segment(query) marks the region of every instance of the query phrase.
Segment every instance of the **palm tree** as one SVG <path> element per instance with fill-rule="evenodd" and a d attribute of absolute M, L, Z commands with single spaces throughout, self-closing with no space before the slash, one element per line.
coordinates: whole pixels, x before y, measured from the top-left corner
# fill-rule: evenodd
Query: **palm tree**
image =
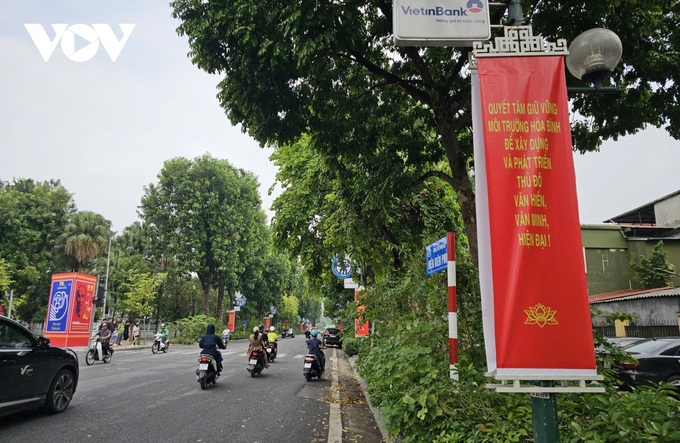
<path fill-rule="evenodd" d="M 99 257 L 103 256 L 107 253 L 108 243 L 112 234 L 110 230 L 111 222 L 107 220 L 100 214 L 89 211 L 83 211 L 72 214 L 64 229 L 64 233 L 57 238 L 57 245 L 62 251 L 66 260 L 67 265 L 73 272 L 79 272 L 83 267 Z"/>

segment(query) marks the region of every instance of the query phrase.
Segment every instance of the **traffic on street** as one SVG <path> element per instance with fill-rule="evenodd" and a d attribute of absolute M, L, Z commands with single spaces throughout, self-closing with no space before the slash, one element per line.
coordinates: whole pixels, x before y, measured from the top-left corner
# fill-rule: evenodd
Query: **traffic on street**
<path fill-rule="evenodd" d="M 300 336 L 280 341 L 278 359 L 255 378 L 247 370 L 246 341 L 232 341 L 223 352 L 223 370 L 216 384 L 205 390 L 198 384 L 196 372 L 200 350 L 197 345 L 173 345 L 167 353 L 152 354 L 150 346 L 135 348 L 118 348 L 108 363 L 97 361 L 90 366 L 85 363 L 85 348 L 78 349 L 80 377 L 76 392 L 67 410 L 59 414 L 50 415 L 36 409 L 0 418 L 0 432 L 3 441 L 21 441 L 42 442 L 91 440 L 102 441 L 120 441 L 131 439 L 138 441 L 322 442 L 331 441 L 333 433 L 339 433 L 336 441 L 343 441 L 339 415 L 331 417 L 334 380 L 339 377 L 335 371 L 328 381 L 315 380 L 308 382 L 302 374 L 306 348 L 304 336 Z M 336 350 L 326 350 L 330 374 L 337 366 Z"/>

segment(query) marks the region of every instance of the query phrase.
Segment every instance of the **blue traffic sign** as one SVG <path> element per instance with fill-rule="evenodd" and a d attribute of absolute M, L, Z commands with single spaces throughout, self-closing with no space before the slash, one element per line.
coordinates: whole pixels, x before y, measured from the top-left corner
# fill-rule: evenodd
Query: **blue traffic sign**
<path fill-rule="evenodd" d="M 246 303 L 247 300 L 245 296 L 241 296 L 241 297 L 235 299 L 235 300 L 234 304 L 239 307 L 243 307 Z"/>
<path fill-rule="evenodd" d="M 426 275 L 430 275 L 447 269 L 447 238 L 445 237 L 431 244 L 426 247 Z"/>

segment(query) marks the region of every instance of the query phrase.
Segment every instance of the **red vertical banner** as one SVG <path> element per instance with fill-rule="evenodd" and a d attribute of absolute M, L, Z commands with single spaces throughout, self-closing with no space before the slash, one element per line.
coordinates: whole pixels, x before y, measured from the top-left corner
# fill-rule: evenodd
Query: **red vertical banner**
<path fill-rule="evenodd" d="M 369 321 L 361 321 L 360 318 L 355 318 L 355 336 L 359 338 L 367 337 L 369 334 Z M 363 289 L 356 288 L 355 291 L 355 300 L 357 303 L 357 313 L 360 317 L 365 308 L 359 299 L 361 299 L 360 295 Z"/>
<path fill-rule="evenodd" d="M 235 310 L 234 312 L 233 310 L 228 312 L 228 329 L 233 332 L 235 329 Z"/>
<path fill-rule="evenodd" d="M 500 375 L 525 376 L 586 376 L 595 374 L 594 348 L 584 269 L 569 120 L 563 56 L 513 57 L 478 58 L 478 65 L 481 123 L 483 130 L 485 205 L 483 209 L 489 220 L 479 238 L 487 239 L 489 262 L 480 257 L 480 277 L 489 283 L 482 286 L 484 322 L 494 322 L 485 326 L 485 340 L 492 351 L 490 371 Z"/>

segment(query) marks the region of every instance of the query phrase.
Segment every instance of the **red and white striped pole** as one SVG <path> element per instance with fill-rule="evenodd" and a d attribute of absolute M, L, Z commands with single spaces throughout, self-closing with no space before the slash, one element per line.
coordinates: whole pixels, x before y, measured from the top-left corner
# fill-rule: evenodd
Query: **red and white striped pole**
<path fill-rule="evenodd" d="M 455 366 L 458 362 L 458 346 L 457 323 L 456 281 L 455 232 L 447 232 L 447 272 L 448 294 L 448 309 L 449 331 L 450 368 L 450 378 L 454 380 L 458 381 L 458 373 Z"/>

